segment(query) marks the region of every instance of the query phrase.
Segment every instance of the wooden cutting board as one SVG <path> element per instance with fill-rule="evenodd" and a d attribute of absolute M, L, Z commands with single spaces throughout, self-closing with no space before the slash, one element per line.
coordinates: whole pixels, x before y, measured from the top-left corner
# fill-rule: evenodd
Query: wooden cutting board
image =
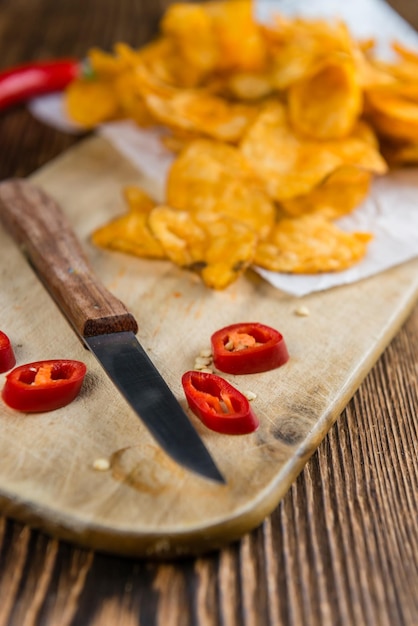
<path fill-rule="evenodd" d="M 22 415 L 0 404 L 0 505 L 2 513 L 40 528 L 54 536 L 100 550 L 134 556 L 170 557 L 202 552 L 221 546 L 260 524 L 276 506 L 409 313 L 418 295 L 418 259 L 359 283 L 300 298 L 281 293 L 251 272 L 222 293 L 208 290 L 191 274 L 166 262 L 148 261 L 94 248 L 89 241 L 91 231 L 125 209 L 120 191 L 126 184 L 150 184 L 101 137 L 86 140 L 35 174 L 31 179 L 52 195 L 66 212 L 96 272 L 108 288 L 125 303 L 139 321 L 138 338 L 184 407 L 185 403 L 180 380 L 183 372 L 193 368 L 195 357 L 210 344 L 210 334 L 221 326 L 240 321 L 258 321 L 275 327 L 283 333 L 291 356 L 289 363 L 277 370 L 257 375 L 224 376 L 240 390 L 258 394 L 252 405 L 260 420 L 260 427 L 253 435 L 227 436 L 208 431 L 193 415 L 189 415 L 228 482 L 226 486 L 211 483 L 177 466 L 157 445 L 75 335 L 11 239 L 0 228 L 1 327 L 12 339 L 19 364 L 47 358 L 77 358 L 88 364 L 88 374 L 80 397 L 66 408 L 44 414 Z M 109 471 L 95 471 L 93 464 L 99 457 L 110 460 Z M 303 304 L 311 315 L 301 318 L 295 312 Z"/>

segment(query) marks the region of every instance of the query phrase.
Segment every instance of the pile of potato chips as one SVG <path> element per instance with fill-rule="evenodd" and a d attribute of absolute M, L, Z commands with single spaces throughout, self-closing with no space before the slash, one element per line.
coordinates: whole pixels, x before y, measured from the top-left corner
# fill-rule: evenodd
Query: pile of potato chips
<path fill-rule="evenodd" d="M 310 273 L 345 270 L 365 257 L 372 234 L 360 232 L 348 233 L 338 228 L 334 221 L 355 209 L 368 193 L 372 176 L 384 175 L 390 166 L 418 162 L 418 54 L 394 44 L 397 60 L 390 64 L 374 58 L 372 41 L 356 42 L 342 21 L 316 21 L 278 16 L 267 26 L 255 22 L 251 0 L 217 0 L 199 4 L 181 3 L 171 5 L 161 21 L 159 38 L 139 50 L 118 43 L 111 54 L 93 48 L 88 56 L 94 77 L 75 79 L 66 92 L 66 106 L 72 119 L 90 128 L 105 121 L 129 117 L 142 127 L 162 126 L 168 129 L 162 141 L 177 155 L 169 172 L 164 205 L 158 205 L 137 186 L 124 189 L 128 212 L 95 231 L 92 238 L 96 245 L 149 258 L 168 259 L 180 266 L 197 272 L 208 287 L 222 289 L 229 285 L 252 264 L 277 272 Z"/>

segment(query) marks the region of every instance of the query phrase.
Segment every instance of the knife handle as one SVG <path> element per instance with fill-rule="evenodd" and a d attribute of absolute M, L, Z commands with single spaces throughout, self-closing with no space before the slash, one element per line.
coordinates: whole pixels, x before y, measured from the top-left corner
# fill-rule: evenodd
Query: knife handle
<path fill-rule="evenodd" d="M 22 179 L 14 179 L 0 183 L 0 219 L 9 233 L 20 246 L 39 276 L 58 305 L 79 334 L 85 337 L 124 331 L 137 332 L 137 323 L 121 301 L 114 297 L 95 276 L 77 239 L 68 220 L 55 201 L 32 183 Z"/>

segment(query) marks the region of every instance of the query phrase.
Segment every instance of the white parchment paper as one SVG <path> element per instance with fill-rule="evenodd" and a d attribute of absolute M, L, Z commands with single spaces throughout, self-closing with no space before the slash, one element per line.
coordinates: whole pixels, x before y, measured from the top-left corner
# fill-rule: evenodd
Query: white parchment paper
<path fill-rule="evenodd" d="M 298 296 L 358 281 L 418 256 L 418 169 L 408 169 L 390 173 L 386 176 L 375 180 L 368 198 L 351 214 L 338 221 L 339 226 L 349 231 L 360 230 L 372 232 L 374 236 L 365 259 L 349 270 L 341 272 L 312 275 L 292 275 L 255 268 L 266 280 L 279 289 Z M 379 54 L 383 57 L 391 57 L 390 41 L 397 40 L 408 46 L 418 49 L 418 34 L 391 7 L 381 0 L 279 0 L 258 0 L 255 5 L 257 19 L 261 21 L 268 20 L 273 13 L 279 11 L 284 14 L 318 18 L 344 19 L 355 36 L 359 38 L 374 37 L 378 44 Z M 161 129 L 143 130 L 130 121 L 121 121 L 102 125 L 96 131 L 104 137 L 142 172 L 152 180 L 159 196 L 158 200 L 163 200 L 166 175 L 174 157 L 160 142 Z M 64 110 L 62 96 L 52 95 L 33 100 L 29 106 L 32 114 L 45 123 L 67 132 L 84 132 L 69 120 Z"/>

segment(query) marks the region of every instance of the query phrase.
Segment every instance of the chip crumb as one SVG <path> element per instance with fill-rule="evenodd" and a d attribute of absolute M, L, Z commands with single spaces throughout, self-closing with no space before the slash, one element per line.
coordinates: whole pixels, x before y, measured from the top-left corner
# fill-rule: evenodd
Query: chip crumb
<path fill-rule="evenodd" d="M 203 371 L 208 373 L 212 373 L 212 370 L 210 368 L 213 362 L 212 352 L 211 349 L 203 349 L 195 359 L 194 364 L 194 369 L 199 371 Z"/>
<path fill-rule="evenodd" d="M 306 317 L 310 315 L 310 312 L 307 306 L 301 306 L 295 310 L 295 314 L 298 316 L 302 317 Z"/>
<path fill-rule="evenodd" d="M 106 471 L 110 469 L 110 463 L 108 459 L 103 458 L 99 458 L 94 461 L 93 465 L 93 469 L 97 470 L 98 471 Z"/>
<path fill-rule="evenodd" d="M 244 395 L 247 399 L 249 401 L 255 400 L 257 398 L 257 394 L 251 391 L 246 391 L 242 393 L 244 394 Z"/>

